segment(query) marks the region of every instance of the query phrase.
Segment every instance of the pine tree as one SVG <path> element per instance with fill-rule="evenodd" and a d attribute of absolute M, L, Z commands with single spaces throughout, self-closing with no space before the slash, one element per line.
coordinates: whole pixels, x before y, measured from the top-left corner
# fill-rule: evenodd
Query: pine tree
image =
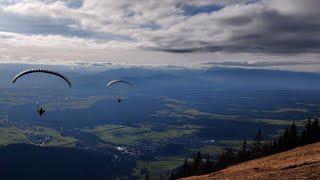
<path fill-rule="evenodd" d="M 301 144 L 303 145 L 312 143 L 312 123 L 310 118 L 309 118 L 301 135 Z"/>
<path fill-rule="evenodd" d="M 310 132 L 311 137 L 311 141 L 313 142 L 317 142 L 317 141 L 319 138 L 319 129 L 318 131 L 319 125 L 319 121 L 316 117 L 316 120 L 315 118 L 311 125 L 311 134 Z"/>
<path fill-rule="evenodd" d="M 238 162 L 243 162 L 249 159 L 248 154 L 249 156 L 248 152 L 247 141 L 246 139 L 242 144 L 240 149 L 238 153 L 238 159 L 237 157 L 238 161 L 237 159 Z"/>
<path fill-rule="evenodd" d="M 289 130 L 290 129 L 286 128 L 282 136 L 282 140 L 280 146 L 280 150 L 283 151 L 289 149 Z"/>
<path fill-rule="evenodd" d="M 182 171 L 182 176 L 185 177 L 189 176 L 188 172 L 189 168 L 188 162 L 186 158 L 184 161 L 184 165 L 183 163 L 182 168 L 183 173 Z"/>
<path fill-rule="evenodd" d="M 213 167 L 214 165 L 213 161 L 210 160 L 210 156 L 208 154 L 207 157 L 202 166 L 200 170 L 200 174 L 207 174 L 213 171 Z"/>
<path fill-rule="evenodd" d="M 149 174 L 147 173 L 145 177 L 145 180 L 150 180 Z"/>
<path fill-rule="evenodd" d="M 294 123 L 288 128 L 277 138 L 265 143 L 262 143 L 263 138 L 260 129 L 256 132 L 252 148 L 248 148 L 248 144 L 246 140 L 243 142 L 241 147 L 237 150 L 230 148 L 226 148 L 224 152 L 220 154 L 218 160 L 215 165 L 208 157 L 204 162 L 199 151 L 195 156 L 194 154 L 193 162 L 189 163 L 186 159 L 182 167 L 183 172 L 173 171 L 171 173 L 171 179 L 175 179 L 189 176 L 196 175 L 213 172 L 223 169 L 231 165 L 251 159 L 280 152 L 293 148 L 299 145 L 309 144 L 320 140 L 320 126 L 318 118 L 313 120 L 309 119 L 308 120 L 301 134 L 299 135 L 296 124 Z"/>
<path fill-rule="evenodd" d="M 269 155 L 273 153 L 273 141 L 271 141 L 267 143 L 267 147 L 265 151 L 265 155 Z"/>
<path fill-rule="evenodd" d="M 227 167 L 236 163 L 236 154 L 234 149 L 230 148 L 226 148 L 223 153 L 219 156 L 218 162 L 216 164 L 214 169 L 217 170 L 223 169 Z"/>
<path fill-rule="evenodd" d="M 271 153 L 275 153 L 278 152 L 278 139 L 274 138 L 276 139 L 273 139 L 271 147 Z"/>
<path fill-rule="evenodd" d="M 308 137 L 306 129 L 304 129 L 301 134 L 300 143 L 300 145 L 304 145 L 307 144 L 307 140 L 308 139 L 307 135 Z"/>
<path fill-rule="evenodd" d="M 241 150 L 243 152 L 247 152 L 247 140 L 246 140 L 242 143 Z"/>
<path fill-rule="evenodd" d="M 298 144 L 298 137 L 297 128 L 295 123 L 294 123 L 290 126 L 289 133 L 289 137 L 288 142 L 289 148 L 293 148 L 297 146 Z"/>
<path fill-rule="evenodd" d="M 316 137 L 316 142 L 320 141 L 320 124 L 318 121 L 317 125 L 318 123 L 318 127 L 316 133 L 317 134 Z"/>
<path fill-rule="evenodd" d="M 176 171 L 174 170 L 170 170 L 170 180 L 174 180 L 178 178 L 176 174 L 175 173 Z"/>
<path fill-rule="evenodd" d="M 202 163 L 202 157 L 200 152 L 198 152 L 196 156 L 194 156 L 192 164 L 192 171 L 193 173 L 191 174 L 196 175 L 197 175 L 198 170 Z"/>
<path fill-rule="evenodd" d="M 260 155 L 261 149 L 262 136 L 261 131 L 262 130 L 258 129 L 257 133 L 256 133 L 253 145 L 253 150 L 252 148 L 253 153 L 253 157 L 254 155 L 255 157 Z"/>

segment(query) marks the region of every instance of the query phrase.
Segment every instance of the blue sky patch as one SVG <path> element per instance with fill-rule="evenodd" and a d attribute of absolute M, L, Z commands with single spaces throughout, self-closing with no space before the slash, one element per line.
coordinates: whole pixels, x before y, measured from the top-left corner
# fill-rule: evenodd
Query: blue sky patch
<path fill-rule="evenodd" d="M 183 7 L 184 11 L 186 15 L 195 15 L 203 13 L 209 13 L 213 12 L 218 11 L 224 7 L 219 5 L 214 4 L 213 5 L 201 6 L 191 6 L 187 5 Z"/>

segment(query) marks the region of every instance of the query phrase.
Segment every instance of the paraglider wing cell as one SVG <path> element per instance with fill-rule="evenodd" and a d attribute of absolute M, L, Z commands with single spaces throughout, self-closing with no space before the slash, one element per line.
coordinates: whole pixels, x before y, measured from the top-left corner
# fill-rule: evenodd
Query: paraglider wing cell
<path fill-rule="evenodd" d="M 14 84 L 17 80 L 25 75 L 33 73 L 44 73 L 54 75 L 59 77 L 66 81 L 71 88 L 72 86 L 71 82 L 68 78 L 61 74 L 57 72 L 52 71 L 44 69 L 33 69 L 29 70 L 23 71 L 16 75 L 13 80 L 13 82 Z"/>

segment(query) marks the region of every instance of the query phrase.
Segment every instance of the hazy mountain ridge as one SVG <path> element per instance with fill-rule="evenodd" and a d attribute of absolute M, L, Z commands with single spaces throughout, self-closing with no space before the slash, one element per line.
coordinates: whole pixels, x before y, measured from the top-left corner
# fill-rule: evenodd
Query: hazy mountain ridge
<path fill-rule="evenodd" d="M 76 89 L 89 89 L 104 88 L 106 84 L 106 81 L 114 79 L 125 79 L 137 84 L 137 87 L 150 88 L 161 88 L 183 86 L 211 87 L 222 89 L 254 89 L 258 90 L 293 89 L 320 89 L 320 74 L 316 73 L 298 72 L 275 70 L 255 69 L 233 68 L 225 68 L 217 67 L 205 70 L 189 69 L 168 69 L 166 70 L 154 68 L 141 68 L 135 67 L 110 69 L 103 71 L 92 72 L 88 73 L 86 68 L 80 66 L 75 69 L 62 66 L 44 66 L 47 68 L 62 72 L 68 76 Z M 1 69 L 2 71 L 0 79 L 1 88 L 11 87 L 11 81 L 15 74 L 24 69 L 36 68 L 30 65 L 12 65 L 4 64 Z M 18 87 L 27 87 L 27 84 L 33 82 L 34 78 L 25 78 L 20 82 Z M 52 81 L 51 79 L 50 83 L 40 82 L 49 87 L 55 87 L 60 81 Z M 38 68 L 43 66 L 35 66 Z"/>

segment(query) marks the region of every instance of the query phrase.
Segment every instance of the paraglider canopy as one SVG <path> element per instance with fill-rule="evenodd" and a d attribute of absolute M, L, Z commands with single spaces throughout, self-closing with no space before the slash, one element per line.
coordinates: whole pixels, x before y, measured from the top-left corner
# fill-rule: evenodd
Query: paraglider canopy
<path fill-rule="evenodd" d="M 110 87 L 117 84 L 125 84 L 131 87 L 134 87 L 134 85 L 127 81 L 123 80 L 112 80 L 107 83 L 107 87 Z M 122 102 L 122 98 L 120 96 L 117 100 L 118 103 L 121 103 Z"/>
<path fill-rule="evenodd" d="M 134 87 L 134 85 L 127 81 L 123 80 L 112 80 L 107 83 L 107 87 L 109 87 L 115 84 L 122 83 L 124 83 L 132 87 Z"/>
<path fill-rule="evenodd" d="M 68 84 L 71 89 L 72 85 L 71 82 L 68 78 L 61 74 L 57 72 L 52 71 L 45 69 L 32 69 L 30 70 L 26 70 L 21 72 L 14 77 L 13 82 L 14 83 L 19 79 L 24 76 L 28 74 L 37 73 L 44 73 L 54 75 L 61 78 L 68 83 Z"/>

